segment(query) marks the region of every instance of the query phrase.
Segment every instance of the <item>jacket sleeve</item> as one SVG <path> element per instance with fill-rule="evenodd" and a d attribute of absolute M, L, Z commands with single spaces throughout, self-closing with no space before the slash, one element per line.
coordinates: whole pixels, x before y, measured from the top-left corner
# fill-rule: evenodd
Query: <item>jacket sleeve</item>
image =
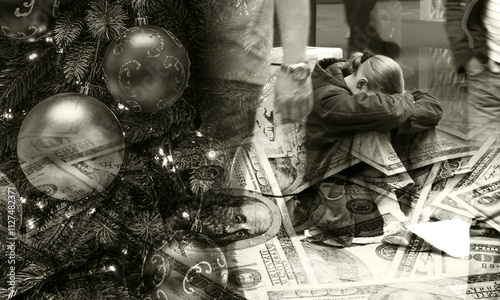
<path fill-rule="evenodd" d="M 315 103 L 315 109 L 326 124 L 327 128 L 331 127 L 333 131 L 368 130 L 382 131 L 396 128 L 403 125 L 411 116 L 413 108 L 413 98 L 411 94 L 386 95 L 381 93 L 374 95 L 369 95 L 362 93 L 352 95 L 337 89 L 330 89 L 321 96 L 319 102 Z"/>
<path fill-rule="evenodd" d="M 415 102 L 412 115 L 403 125 L 398 128 L 397 134 L 406 134 L 418 132 L 423 131 L 429 129 L 435 128 L 439 123 L 444 114 L 443 108 L 441 106 L 438 100 L 432 95 L 428 93 L 420 91 L 416 91 L 412 93 Z"/>
<path fill-rule="evenodd" d="M 465 68 L 468 61 L 474 56 L 478 57 L 483 62 L 486 57 L 485 33 L 484 28 L 481 23 L 481 6 L 484 4 L 480 1 L 472 7 L 469 7 L 470 4 L 465 4 L 465 0 L 447 0 L 445 6 L 445 17 L 446 19 L 445 26 L 457 73 L 462 73 L 466 71 Z"/>

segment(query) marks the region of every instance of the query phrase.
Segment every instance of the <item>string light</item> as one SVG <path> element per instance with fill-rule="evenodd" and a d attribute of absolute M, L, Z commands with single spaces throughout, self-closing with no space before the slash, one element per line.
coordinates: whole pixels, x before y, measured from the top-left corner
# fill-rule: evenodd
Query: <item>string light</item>
<path fill-rule="evenodd" d="M 111 265 L 110 267 L 109 265 L 109 270 L 115 272 L 113 271 L 117 271 L 116 270 L 115 266 Z"/>
<path fill-rule="evenodd" d="M 4 113 L 2 117 L 9 120 L 12 119 L 13 119 L 13 114 L 11 108 L 10 110 L 10 107 L 8 111 Z"/>
<path fill-rule="evenodd" d="M 38 201 L 36 205 L 41 209 L 45 208 L 44 207 L 44 205 L 40 200 L 39 203 Z"/>
<path fill-rule="evenodd" d="M 24 197 L 20 197 L 20 202 L 22 203 L 26 203 L 27 199 Z"/>
<path fill-rule="evenodd" d="M 210 150 L 207 154 L 208 158 L 211 159 L 215 159 L 217 155 L 217 154 L 214 150 Z"/>
<path fill-rule="evenodd" d="M 128 252 L 127 249 L 123 249 L 121 252 L 125 255 L 127 255 Z"/>
<path fill-rule="evenodd" d="M 27 223 L 27 227 L 30 229 L 34 229 L 35 227 L 33 219 L 29 219 Z"/>
<path fill-rule="evenodd" d="M 37 59 L 39 57 L 38 54 L 39 53 L 34 52 L 32 53 L 28 56 L 28 59 L 33 60 Z"/>

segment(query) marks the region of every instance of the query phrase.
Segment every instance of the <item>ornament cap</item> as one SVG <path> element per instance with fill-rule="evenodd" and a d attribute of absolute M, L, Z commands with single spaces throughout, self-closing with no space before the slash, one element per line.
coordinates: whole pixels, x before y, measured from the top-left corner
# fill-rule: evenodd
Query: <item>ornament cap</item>
<path fill-rule="evenodd" d="M 147 17 L 142 16 L 139 12 L 134 20 L 134 25 L 137 26 L 141 26 L 148 25 L 148 21 Z"/>
<path fill-rule="evenodd" d="M 90 84 L 89 82 L 85 82 L 85 84 L 84 82 L 80 88 L 79 93 L 86 95 L 88 95 L 89 94 Z"/>

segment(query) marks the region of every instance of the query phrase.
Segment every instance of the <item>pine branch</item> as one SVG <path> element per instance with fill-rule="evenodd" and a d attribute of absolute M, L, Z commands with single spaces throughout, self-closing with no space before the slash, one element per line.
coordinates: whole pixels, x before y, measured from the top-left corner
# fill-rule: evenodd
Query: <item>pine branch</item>
<path fill-rule="evenodd" d="M 88 38 L 83 41 L 77 41 L 72 44 L 68 47 L 65 59 L 64 60 L 63 71 L 67 81 L 72 84 L 76 84 L 78 83 L 85 82 L 88 76 L 89 68 L 92 64 L 95 52 L 95 45 L 91 39 Z"/>
<path fill-rule="evenodd" d="M 121 0 L 110 4 L 108 0 L 98 0 L 91 3 L 89 8 L 86 13 L 85 19 L 91 34 L 98 40 L 105 40 L 109 41 L 115 39 L 123 33 L 127 29 L 124 20 L 128 19 L 127 13 L 123 10 Z"/>
<path fill-rule="evenodd" d="M 72 11 L 64 11 L 61 15 L 56 21 L 56 25 L 53 32 L 54 32 L 53 36 L 59 48 L 64 49 L 70 45 L 79 37 L 82 32 L 84 28 L 84 24 L 83 19 L 78 16 L 79 12 L 74 10 Z"/>
<path fill-rule="evenodd" d="M 38 59 L 30 61 L 23 55 L 18 55 L 15 60 L 9 61 L 6 66 L 7 68 L 0 72 L 0 81 L 2 84 L 0 87 L 0 99 L 3 99 L 0 103 L 0 111 L 5 111 L 10 108 L 13 109 L 20 104 L 24 97 L 26 97 L 30 90 L 48 74 L 52 69 L 51 61 L 47 61 L 45 56 L 50 59 L 50 49 L 45 48 L 38 51 Z"/>

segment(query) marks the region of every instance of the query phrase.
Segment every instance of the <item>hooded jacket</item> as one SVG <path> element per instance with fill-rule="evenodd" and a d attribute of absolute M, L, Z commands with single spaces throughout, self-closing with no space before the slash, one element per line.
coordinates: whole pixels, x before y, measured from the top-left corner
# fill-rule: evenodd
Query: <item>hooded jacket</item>
<path fill-rule="evenodd" d="M 349 131 L 362 130 L 378 131 L 395 130 L 396 134 L 417 132 L 436 127 L 443 115 L 443 110 L 437 99 L 430 94 L 419 91 L 408 93 L 389 95 L 378 93 L 374 95 L 368 95 L 364 93 L 353 94 L 347 86 L 344 79 L 347 74 L 345 67 L 341 68 L 345 62 L 341 60 L 331 60 L 332 63 L 326 66 L 323 61 L 316 64 L 312 74 L 314 105 L 313 110 L 307 119 L 307 140 L 323 139 L 344 133 Z"/>

